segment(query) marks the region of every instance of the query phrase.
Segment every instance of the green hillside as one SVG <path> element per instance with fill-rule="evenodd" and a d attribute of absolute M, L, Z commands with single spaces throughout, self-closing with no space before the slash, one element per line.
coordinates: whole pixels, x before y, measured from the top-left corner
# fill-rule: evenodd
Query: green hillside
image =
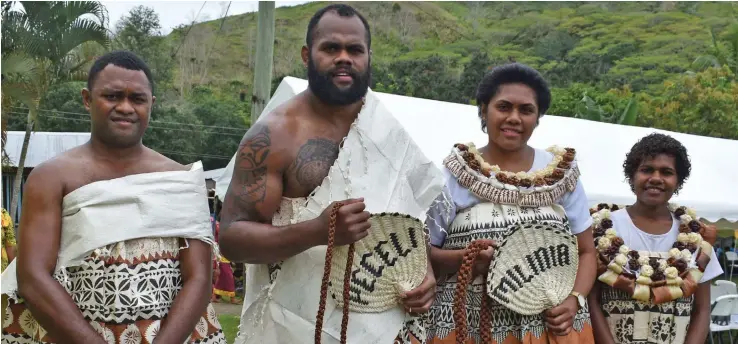
<path fill-rule="evenodd" d="M 738 139 L 738 2 L 351 2 L 370 22 L 372 33 L 373 90 L 449 102 L 471 103 L 477 85 L 489 67 L 511 61 L 526 63 L 541 71 L 551 84 L 553 99 L 549 114 L 725 138 Z M 129 49 L 142 56 L 153 69 L 157 100 L 152 113 L 153 121 L 143 143 L 185 164 L 201 158 L 207 170 L 225 166 L 249 127 L 257 20 L 256 12 L 179 27 L 166 36 L 161 36 L 158 15 L 151 8 L 137 7 L 112 30 L 116 33 L 110 49 Z M 309 19 L 326 1 L 276 9 L 273 87 L 286 75 L 306 77 L 299 55 Z M 84 83 L 68 83 L 50 90 L 43 98 L 35 131 L 89 131 L 89 118 L 78 94 Z M 25 130 L 25 109 L 15 107 L 8 122 L 8 130 Z M 102 48 L 85 44 L 78 54 L 100 56 Z"/>
<path fill-rule="evenodd" d="M 576 82 L 595 85 L 603 89 L 616 88 L 628 84 L 633 91 L 653 89 L 669 78 L 690 70 L 692 62 L 700 55 L 708 53 L 712 45 L 709 28 L 720 32 L 738 19 L 738 4 L 729 2 L 600 2 L 594 3 L 540 2 L 354 2 L 354 6 L 369 20 L 373 35 L 373 62 L 376 67 L 404 61 L 416 61 L 426 59 L 434 55 L 441 58 L 450 72 L 459 78 L 465 65 L 476 52 L 486 52 L 493 62 L 519 61 L 530 65 L 542 71 L 554 86 L 564 87 Z M 188 41 L 211 42 L 213 37 L 218 37 L 208 61 L 208 74 L 202 81 L 207 84 L 223 85 L 233 81 L 249 85 L 252 79 L 257 19 L 255 13 L 226 17 L 219 34 L 220 19 L 195 25 L 189 33 Z M 298 6 L 277 9 L 274 66 L 274 76 L 293 74 L 301 67 L 299 52 L 304 41 L 306 26 L 313 13 L 328 3 L 316 2 Z M 181 42 L 186 26 L 168 36 L 174 42 Z M 195 48 L 185 52 L 185 58 L 199 58 Z M 191 44 L 207 50 L 210 44 Z"/>

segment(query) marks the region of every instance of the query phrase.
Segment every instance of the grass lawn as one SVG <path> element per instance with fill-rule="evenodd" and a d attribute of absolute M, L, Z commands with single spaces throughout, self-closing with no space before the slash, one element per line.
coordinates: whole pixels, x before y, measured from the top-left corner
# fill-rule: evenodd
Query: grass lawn
<path fill-rule="evenodd" d="M 240 319 L 240 316 L 228 315 L 222 315 L 218 317 L 227 341 L 227 343 L 234 343 L 235 338 L 238 331 L 238 327 Z"/>

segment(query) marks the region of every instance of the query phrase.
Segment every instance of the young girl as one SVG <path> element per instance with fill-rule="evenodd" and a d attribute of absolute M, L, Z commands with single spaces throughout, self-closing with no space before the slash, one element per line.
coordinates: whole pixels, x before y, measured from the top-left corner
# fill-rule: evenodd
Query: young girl
<path fill-rule="evenodd" d="M 690 173 L 691 166 L 685 147 L 672 137 L 661 134 L 652 134 L 643 138 L 632 147 L 623 165 L 625 175 L 637 199 L 634 204 L 624 209 L 602 204 L 592 211 L 595 241 L 598 253 L 598 280 L 589 297 L 591 318 L 598 343 L 673 343 L 703 343 L 708 332 L 710 308 L 709 281 L 723 273 L 710 242 L 714 242 L 716 231 L 698 221 L 697 216 L 691 209 L 668 203 L 672 196 L 680 190 Z"/>

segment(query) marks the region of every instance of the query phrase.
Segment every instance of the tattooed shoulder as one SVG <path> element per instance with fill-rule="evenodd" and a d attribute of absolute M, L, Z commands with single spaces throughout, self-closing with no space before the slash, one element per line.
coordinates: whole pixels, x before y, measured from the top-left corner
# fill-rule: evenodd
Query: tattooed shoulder
<path fill-rule="evenodd" d="M 309 140 L 299 148 L 297 155 L 294 161 L 290 166 L 290 170 L 301 187 L 311 191 L 320 185 L 338 156 L 339 150 L 339 144 L 329 139 L 323 138 L 314 138 Z"/>
<path fill-rule="evenodd" d="M 267 167 L 267 162 L 271 149 L 271 140 L 270 131 L 267 125 L 262 125 L 256 124 L 245 136 L 240 144 L 237 157 L 234 168 L 234 182 L 236 183 L 232 189 L 234 195 L 243 206 L 252 206 L 264 201 L 266 193 Z"/>

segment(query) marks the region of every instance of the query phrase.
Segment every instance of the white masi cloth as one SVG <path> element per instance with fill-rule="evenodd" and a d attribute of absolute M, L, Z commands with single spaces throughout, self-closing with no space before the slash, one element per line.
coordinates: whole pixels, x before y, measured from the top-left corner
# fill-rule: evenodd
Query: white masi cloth
<path fill-rule="evenodd" d="M 156 172 L 132 175 L 109 180 L 100 181 L 85 185 L 65 196 L 62 202 L 61 238 L 55 273 L 62 272 L 65 268 L 77 266 L 94 250 L 115 243 L 139 238 L 174 237 L 199 240 L 215 246 L 207 200 L 206 186 L 201 162 L 197 162 L 187 171 Z M 15 300 L 17 291 L 17 258 L 2 273 L 1 293 Z"/>
<path fill-rule="evenodd" d="M 367 212 L 395 212 L 407 214 L 424 221 L 428 209 L 443 189 L 443 175 L 433 162 L 426 158 L 404 129 L 370 90 L 366 96 L 365 104 L 357 119 L 352 125 L 337 158 L 323 182 L 307 199 L 307 205 L 296 210 L 290 223 L 297 223 L 316 218 L 332 202 L 363 196 Z M 312 248 L 285 261 L 273 284 L 261 292 L 253 303 L 245 304 L 237 344 L 250 343 L 310 343 L 314 341 L 315 324 L 326 252 L 326 245 Z M 392 343 L 403 326 L 407 315 L 400 304 L 395 308 L 379 313 L 350 313 L 347 333 L 348 343 L 377 344 Z M 324 343 L 339 343 L 342 311 L 329 295 L 326 305 L 322 338 Z"/>

